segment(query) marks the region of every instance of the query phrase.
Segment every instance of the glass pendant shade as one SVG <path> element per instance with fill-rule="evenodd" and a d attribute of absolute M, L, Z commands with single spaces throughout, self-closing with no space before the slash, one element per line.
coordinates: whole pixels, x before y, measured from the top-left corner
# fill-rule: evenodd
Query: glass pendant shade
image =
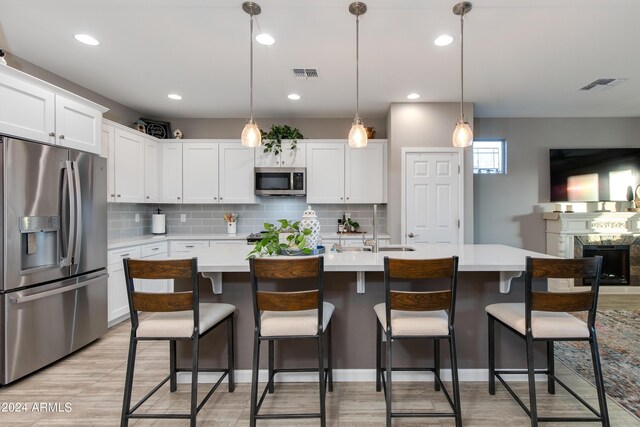
<path fill-rule="evenodd" d="M 241 136 L 241 142 L 242 146 L 247 147 L 257 147 L 261 146 L 261 133 L 259 128 L 257 124 L 253 121 L 249 121 L 244 127 Z"/>
<path fill-rule="evenodd" d="M 353 124 L 349 133 L 348 140 L 349 146 L 353 148 L 359 148 L 366 147 L 368 139 L 366 130 L 363 125 L 361 118 L 356 118 Z"/>
<path fill-rule="evenodd" d="M 452 139 L 453 145 L 455 147 L 467 147 L 472 145 L 473 139 L 473 134 L 468 122 L 467 123 L 462 116 L 458 121 L 455 128 Z"/>

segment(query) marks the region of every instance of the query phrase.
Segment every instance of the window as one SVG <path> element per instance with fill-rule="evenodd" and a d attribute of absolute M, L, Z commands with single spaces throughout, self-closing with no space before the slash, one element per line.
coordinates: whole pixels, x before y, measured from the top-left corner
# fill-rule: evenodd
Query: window
<path fill-rule="evenodd" d="M 506 140 L 474 140 L 473 145 L 473 170 L 474 174 L 506 174 Z"/>

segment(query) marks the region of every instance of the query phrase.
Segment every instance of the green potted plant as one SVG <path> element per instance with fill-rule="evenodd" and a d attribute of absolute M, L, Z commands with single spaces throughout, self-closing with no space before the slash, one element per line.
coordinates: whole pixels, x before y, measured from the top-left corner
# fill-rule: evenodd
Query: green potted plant
<path fill-rule="evenodd" d="M 264 223 L 264 227 L 266 232 L 261 240 L 256 243 L 252 251 L 248 254 L 247 258 L 251 258 L 260 257 L 264 255 L 276 255 L 285 254 L 290 255 L 303 254 L 308 255 L 312 253 L 311 249 L 307 247 L 306 237 L 311 233 L 312 229 L 300 229 L 300 221 L 291 221 L 284 219 L 277 220 L 281 226 L 268 223 Z M 282 240 L 280 234 L 284 235 Z"/>
<path fill-rule="evenodd" d="M 287 125 L 272 125 L 268 133 L 260 129 L 264 147 L 263 153 L 271 152 L 275 155 L 279 155 L 282 151 L 282 140 L 291 140 L 291 150 L 295 150 L 297 147 L 297 140 L 304 138 L 299 129 L 291 127 Z"/>

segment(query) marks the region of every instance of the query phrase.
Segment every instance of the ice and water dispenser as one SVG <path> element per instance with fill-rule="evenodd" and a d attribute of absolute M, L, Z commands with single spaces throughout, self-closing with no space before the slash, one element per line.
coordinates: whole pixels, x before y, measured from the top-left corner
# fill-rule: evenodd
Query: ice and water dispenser
<path fill-rule="evenodd" d="M 59 246 L 58 243 L 60 224 L 60 220 L 59 216 L 28 216 L 19 218 L 21 261 L 21 274 L 53 267 L 57 268 L 59 260 L 58 251 Z"/>

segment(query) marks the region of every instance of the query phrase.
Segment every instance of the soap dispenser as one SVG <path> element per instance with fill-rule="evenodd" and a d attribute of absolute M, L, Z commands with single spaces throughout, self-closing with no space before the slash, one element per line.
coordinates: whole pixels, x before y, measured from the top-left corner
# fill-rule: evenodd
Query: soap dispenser
<path fill-rule="evenodd" d="M 158 208 L 157 213 L 152 215 L 152 234 L 157 235 L 166 234 L 166 227 L 165 214 L 162 214 L 160 208 Z"/>

